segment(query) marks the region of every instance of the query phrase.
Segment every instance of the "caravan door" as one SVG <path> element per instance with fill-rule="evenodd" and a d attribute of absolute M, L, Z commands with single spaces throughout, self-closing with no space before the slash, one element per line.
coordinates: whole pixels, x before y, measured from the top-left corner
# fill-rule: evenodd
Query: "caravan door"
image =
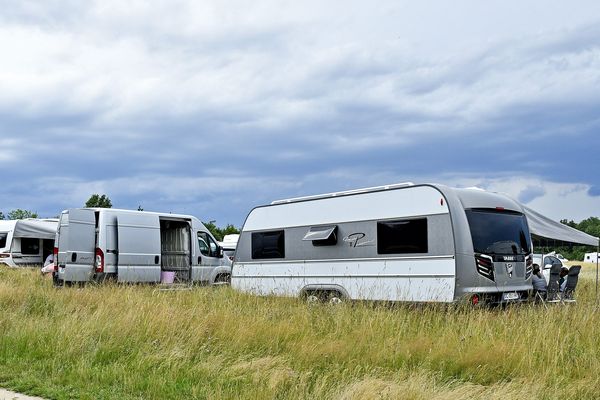
<path fill-rule="evenodd" d="M 67 243 L 66 250 L 59 246 L 59 251 L 63 252 L 63 256 L 59 258 L 59 279 L 71 282 L 82 282 L 91 280 L 94 273 L 94 263 L 96 243 L 96 223 L 94 210 L 84 209 L 70 209 L 68 215 L 68 231 L 64 233 L 61 228 L 61 235 L 66 234 L 66 240 L 61 236 L 60 245 L 65 242 Z"/>
<path fill-rule="evenodd" d="M 117 215 L 118 235 L 118 261 L 117 274 L 119 282 L 159 282 L 161 271 L 161 245 L 160 226 L 159 219 L 157 215 L 143 213 L 125 213 Z"/>

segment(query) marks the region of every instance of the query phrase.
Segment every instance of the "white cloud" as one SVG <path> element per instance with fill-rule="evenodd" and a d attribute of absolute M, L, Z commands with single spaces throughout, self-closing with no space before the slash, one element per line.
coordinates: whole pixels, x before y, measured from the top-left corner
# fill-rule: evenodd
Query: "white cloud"
<path fill-rule="evenodd" d="M 600 32 L 597 27 L 600 3 L 586 0 L 578 5 L 556 1 L 482 3 L 474 0 L 459 0 L 451 3 L 395 1 L 362 2 L 214 1 L 95 1 L 90 3 L 50 0 L 46 2 L 7 1 L 0 14 L 0 47 L 4 50 L 0 70 L 0 163 L 31 161 L 42 172 L 46 198 L 38 199 L 30 186 L 20 186 L 1 200 L 3 206 L 42 208 L 80 205 L 92 192 L 110 192 L 128 206 L 147 206 L 218 210 L 225 204 L 238 204 L 237 216 L 251 206 L 277 198 L 394 182 L 404 169 L 410 181 L 429 176 L 458 184 L 480 185 L 531 200 L 530 204 L 551 216 L 577 218 L 600 214 L 586 190 L 595 182 L 563 183 L 580 178 L 552 178 L 546 167 L 550 161 L 520 143 L 524 137 L 560 143 L 577 135 L 588 141 L 598 123 L 596 109 L 600 104 Z M 451 167 L 435 160 L 452 140 L 447 138 L 463 139 L 467 147 L 492 142 L 509 144 L 498 149 L 509 162 L 502 164 L 518 177 L 503 177 L 508 171 L 481 170 L 466 152 L 456 173 L 440 174 Z M 421 152 L 390 158 L 374 167 L 364 164 L 381 162 L 380 151 L 411 148 L 429 139 L 431 144 Z M 217 164 L 227 165 L 226 171 L 206 172 Z M 564 155 L 565 160 L 577 159 L 576 155 Z M 464 178 L 467 170 L 477 178 Z M 487 161 L 495 158 L 492 147 Z M 527 158 L 527 165 L 515 162 Z"/>

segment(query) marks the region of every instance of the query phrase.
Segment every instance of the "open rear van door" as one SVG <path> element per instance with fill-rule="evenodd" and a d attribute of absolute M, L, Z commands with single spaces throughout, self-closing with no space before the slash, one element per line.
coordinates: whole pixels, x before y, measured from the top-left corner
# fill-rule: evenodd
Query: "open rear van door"
<path fill-rule="evenodd" d="M 70 209 L 68 217 L 68 226 L 67 243 L 64 272 L 60 275 L 60 279 L 67 281 L 80 282 L 92 280 L 93 273 L 96 243 L 96 224 L 94 210 L 82 209 Z M 65 241 L 61 237 L 61 244 Z"/>
<path fill-rule="evenodd" d="M 133 214 L 120 214 L 117 216 L 118 232 L 118 266 L 117 270 L 119 282 L 159 282 L 161 273 L 161 246 L 160 223 L 157 215 L 140 213 Z"/>

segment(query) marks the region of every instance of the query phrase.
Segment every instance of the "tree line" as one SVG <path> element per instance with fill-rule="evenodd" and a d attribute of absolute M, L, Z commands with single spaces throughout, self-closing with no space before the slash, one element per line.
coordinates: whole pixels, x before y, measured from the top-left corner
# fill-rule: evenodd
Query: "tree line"
<path fill-rule="evenodd" d="M 596 237 L 600 237 L 600 218 L 596 217 L 590 217 L 577 223 L 576 221 L 566 219 L 560 220 L 561 223 Z M 575 260 L 580 261 L 584 259 L 585 253 L 593 252 L 597 251 L 597 247 L 589 246 L 561 246 L 554 249 L 546 249 L 550 251 L 553 250 L 570 260 Z"/>

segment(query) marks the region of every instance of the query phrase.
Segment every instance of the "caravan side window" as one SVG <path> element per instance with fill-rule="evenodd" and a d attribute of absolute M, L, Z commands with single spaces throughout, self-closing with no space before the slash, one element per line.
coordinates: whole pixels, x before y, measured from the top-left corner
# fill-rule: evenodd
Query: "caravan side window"
<path fill-rule="evenodd" d="M 5 247 L 6 245 L 8 233 L 4 232 L 0 232 L 0 249 Z"/>
<path fill-rule="evenodd" d="M 40 252 L 39 239 L 35 238 L 21 238 L 21 254 L 28 255 L 38 255 Z"/>
<path fill-rule="evenodd" d="M 377 246 L 378 254 L 401 254 L 424 253 L 428 253 L 428 241 L 427 218 L 421 218 L 419 219 L 402 220 L 379 222 L 377 224 Z"/>
<path fill-rule="evenodd" d="M 198 232 L 198 242 L 200 251 L 204 256 L 213 257 L 217 257 L 217 250 L 218 246 L 209 234 L 205 232 Z"/>
<path fill-rule="evenodd" d="M 277 230 L 279 231 L 257 232 L 252 233 L 252 259 L 264 259 L 285 258 L 285 235 L 283 230 Z"/>

